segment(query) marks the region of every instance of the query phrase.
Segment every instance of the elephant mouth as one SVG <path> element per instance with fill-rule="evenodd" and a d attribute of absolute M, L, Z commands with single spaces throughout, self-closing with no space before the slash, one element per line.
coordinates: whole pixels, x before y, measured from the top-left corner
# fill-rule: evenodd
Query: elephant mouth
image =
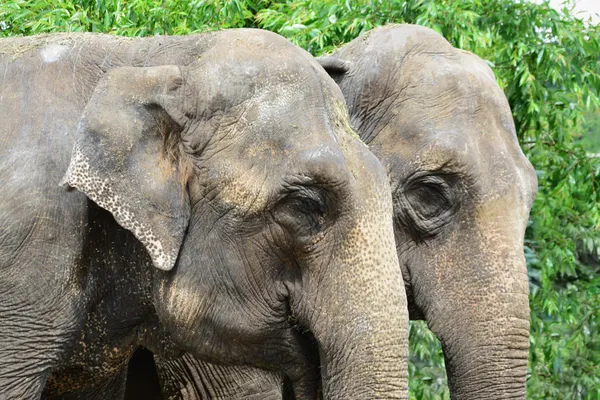
<path fill-rule="evenodd" d="M 424 313 L 418 305 L 415 299 L 413 288 L 411 283 L 412 281 L 412 275 L 409 263 L 405 262 L 406 263 L 402 263 L 402 271 L 404 283 L 405 292 L 406 292 L 408 312 L 410 320 L 425 320 L 425 316 Z"/>
<path fill-rule="evenodd" d="M 287 317 L 287 324 L 294 338 L 293 349 L 292 349 L 294 361 L 285 367 L 283 376 L 284 380 L 283 393 L 283 399 L 289 400 L 294 399 L 322 398 L 322 378 L 320 372 L 321 360 L 318 342 L 313 333 L 305 326 L 300 322 L 290 308 Z"/>
<path fill-rule="evenodd" d="M 293 310 L 290 303 L 286 301 L 286 323 L 292 334 L 295 339 L 294 347 L 293 351 L 297 354 L 302 354 L 303 361 L 299 364 L 294 365 L 290 370 L 286 372 L 286 377 L 293 382 L 303 379 L 307 379 L 307 371 L 318 371 L 318 367 L 321 365 L 320 358 L 320 353 L 318 341 L 311 330 L 301 322 L 297 315 Z M 320 375 L 313 372 L 311 380 L 320 381 Z"/>

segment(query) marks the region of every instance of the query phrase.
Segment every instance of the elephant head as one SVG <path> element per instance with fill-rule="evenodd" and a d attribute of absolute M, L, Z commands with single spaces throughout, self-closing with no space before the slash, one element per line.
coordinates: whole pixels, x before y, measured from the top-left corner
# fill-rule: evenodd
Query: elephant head
<path fill-rule="evenodd" d="M 528 280 L 523 252 L 524 231 L 537 188 L 536 173 L 519 147 L 509 105 L 487 64 L 474 55 L 454 48 L 442 37 L 430 29 L 416 26 L 401 25 L 374 29 L 331 55 L 321 58 L 320 62 L 340 86 L 346 100 L 353 126 L 386 168 L 391 179 L 394 207 L 396 245 L 406 289 L 411 319 L 424 319 L 442 343 L 452 399 L 508 398 L 524 398 L 529 338 Z"/>
<path fill-rule="evenodd" d="M 326 398 L 406 398 L 407 312 L 393 236 L 392 203 L 386 171 L 363 143 L 351 133 L 340 89 L 308 54 L 275 34 L 254 30 L 236 30 L 207 35 L 208 49 L 194 62 L 186 66 L 121 67 L 109 70 L 97 85 L 80 122 L 72 160 L 62 183 L 76 188 L 113 215 L 117 223 L 133 232 L 147 250 L 154 265 L 154 303 L 160 320 L 178 346 L 201 359 L 282 371 L 295 383 L 298 393 L 316 393 L 319 364 Z"/>

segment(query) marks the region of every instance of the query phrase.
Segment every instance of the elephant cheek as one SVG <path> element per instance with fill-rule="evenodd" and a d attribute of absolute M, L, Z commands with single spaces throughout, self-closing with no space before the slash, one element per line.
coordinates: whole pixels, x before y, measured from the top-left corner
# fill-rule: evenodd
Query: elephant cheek
<path fill-rule="evenodd" d="M 169 325 L 179 327 L 184 332 L 195 325 L 200 320 L 205 300 L 198 290 L 192 290 L 190 285 L 184 283 L 182 278 L 177 277 L 175 278 L 161 279 L 158 285 L 157 302 L 157 309 L 160 309 L 159 314 L 162 320 L 168 321 Z"/>

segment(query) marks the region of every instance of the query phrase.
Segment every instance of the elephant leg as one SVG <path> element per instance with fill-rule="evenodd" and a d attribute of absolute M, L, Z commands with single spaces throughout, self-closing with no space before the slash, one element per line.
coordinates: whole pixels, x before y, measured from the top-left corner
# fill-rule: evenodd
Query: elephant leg
<path fill-rule="evenodd" d="M 75 340 L 74 329 L 68 326 L 57 326 L 49 321 L 40 313 L 34 313 L 27 315 L 27 309 L 14 306 L 14 318 L 5 318 L 7 314 L 0 311 L 4 315 L 0 319 L 0 386 L 2 399 L 38 399 L 52 371 L 65 356 Z"/>
<path fill-rule="evenodd" d="M 66 300 L 60 308 L 50 309 L 40 302 L 7 302 L 5 297 L 0 308 L 0 399 L 39 399 L 47 380 L 52 372 L 66 356 L 75 342 L 78 322 L 74 315 L 64 310 L 75 306 Z M 18 298 L 27 298 L 23 292 Z M 0 287 L 6 287 L 0 283 Z"/>
<path fill-rule="evenodd" d="M 0 242 L 2 246 L 0 250 L 0 399 L 39 399 L 45 384 L 52 372 L 65 358 L 76 342 L 85 320 L 85 296 L 81 288 L 85 277 L 78 274 L 79 250 L 69 235 L 63 234 L 54 226 L 49 229 L 42 225 L 45 220 L 40 216 L 31 215 L 26 218 L 14 220 L 0 220 Z M 0 203 L 0 216 L 9 215 Z"/>
<path fill-rule="evenodd" d="M 278 374 L 246 366 L 222 366 L 200 361 L 187 353 L 175 359 L 165 360 L 155 357 L 159 376 L 162 384 L 164 398 L 171 400 L 197 400 L 201 399 L 222 400 L 228 399 L 233 400 L 281 400 L 283 396 L 283 378 Z"/>

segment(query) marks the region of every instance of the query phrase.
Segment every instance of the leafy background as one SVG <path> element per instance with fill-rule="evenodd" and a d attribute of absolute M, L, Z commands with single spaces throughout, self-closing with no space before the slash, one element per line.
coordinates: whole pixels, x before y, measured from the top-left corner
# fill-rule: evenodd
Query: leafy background
<path fill-rule="evenodd" d="M 600 28 L 574 17 L 568 2 L 561 11 L 551 8 L 547 2 L 536 4 L 526 0 L 460 0 L 442 2 L 435 0 L 324 0 L 318 1 L 216 0 L 1 0 L 0 5 L 0 36 L 27 35 L 60 31 L 91 31 L 133 36 L 164 34 L 178 35 L 209 30 L 240 27 L 264 28 L 279 33 L 315 55 L 329 52 L 373 27 L 389 23 L 412 23 L 430 27 L 445 36 L 454 46 L 472 51 L 489 62 L 511 105 L 521 145 L 538 172 L 539 193 L 533 207 L 527 232 L 525 252 L 530 280 L 531 330 L 528 387 L 528 399 L 600 399 L 600 212 L 598 206 L 600 187 L 600 104 L 599 46 Z M 449 399 L 441 350 L 436 338 L 421 321 L 411 325 L 410 392 L 414 399 Z"/>

